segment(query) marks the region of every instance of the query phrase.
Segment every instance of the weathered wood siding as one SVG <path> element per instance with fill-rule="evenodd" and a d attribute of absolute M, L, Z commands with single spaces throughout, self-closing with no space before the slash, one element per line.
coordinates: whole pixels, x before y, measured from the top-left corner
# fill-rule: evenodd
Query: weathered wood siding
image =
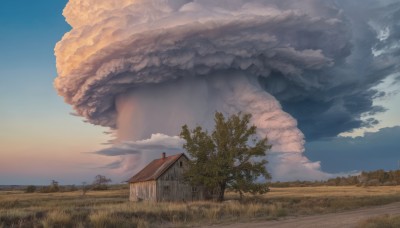
<path fill-rule="evenodd" d="M 188 160 L 185 156 L 181 156 L 178 160 L 163 173 L 157 180 L 144 182 L 130 183 L 130 200 L 133 201 L 142 201 L 140 200 L 156 202 L 165 201 L 192 201 L 203 200 L 204 198 L 202 189 L 198 187 L 192 187 L 191 185 L 184 183 L 183 179 L 184 177 L 184 172 L 187 168 L 188 164 Z"/>
<path fill-rule="evenodd" d="M 157 201 L 156 192 L 156 181 L 146 181 L 148 182 L 144 182 L 132 183 L 130 185 L 130 201 L 139 201 L 143 200 L 148 201 L 153 201 L 153 202 Z"/>
<path fill-rule="evenodd" d="M 157 201 L 190 201 L 201 200 L 203 199 L 202 192 L 197 188 L 193 188 L 188 184 L 184 183 L 183 178 L 185 169 L 187 169 L 187 161 L 186 157 L 182 157 L 175 162 L 166 172 L 157 179 L 156 189 L 157 193 Z"/>

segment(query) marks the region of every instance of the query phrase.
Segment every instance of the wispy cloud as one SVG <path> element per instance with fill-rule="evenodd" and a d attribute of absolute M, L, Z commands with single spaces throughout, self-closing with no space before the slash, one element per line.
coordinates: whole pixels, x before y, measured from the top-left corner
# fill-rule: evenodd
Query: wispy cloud
<path fill-rule="evenodd" d="M 149 153 L 147 152 L 177 151 L 181 151 L 184 141 L 177 136 L 173 136 L 173 137 L 161 134 L 153 134 L 150 139 L 135 141 L 126 141 L 110 146 L 112 147 L 106 148 L 93 153 L 106 156 L 119 156 L 140 154 L 144 152 Z"/>

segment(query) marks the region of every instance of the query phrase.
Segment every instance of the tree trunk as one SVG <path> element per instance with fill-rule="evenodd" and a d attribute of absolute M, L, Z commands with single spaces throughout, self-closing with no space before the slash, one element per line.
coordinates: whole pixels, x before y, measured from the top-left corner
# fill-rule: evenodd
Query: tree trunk
<path fill-rule="evenodd" d="M 223 202 L 224 200 L 224 195 L 226 187 L 226 183 L 222 183 L 221 182 L 220 187 L 217 201 L 219 202 Z"/>

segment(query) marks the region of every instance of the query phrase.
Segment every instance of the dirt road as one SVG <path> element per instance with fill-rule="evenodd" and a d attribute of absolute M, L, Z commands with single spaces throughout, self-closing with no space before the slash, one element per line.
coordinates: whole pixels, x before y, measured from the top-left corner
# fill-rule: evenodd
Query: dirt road
<path fill-rule="evenodd" d="M 400 202 L 396 202 L 398 203 L 394 203 L 382 206 L 375 207 L 371 207 L 344 212 L 338 213 L 329 214 L 312 216 L 292 218 L 284 219 L 277 221 L 271 221 L 251 223 L 242 223 L 219 226 L 212 226 L 215 228 L 261 228 L 265 227 L 272 228 L 307 228 L 314 227 L 331 228 L 335 228 L 354 227 L 358 221 L 366 219 L 371 217 L 388 214 L 397 215 L 395 214 L 400 214 Z"/>

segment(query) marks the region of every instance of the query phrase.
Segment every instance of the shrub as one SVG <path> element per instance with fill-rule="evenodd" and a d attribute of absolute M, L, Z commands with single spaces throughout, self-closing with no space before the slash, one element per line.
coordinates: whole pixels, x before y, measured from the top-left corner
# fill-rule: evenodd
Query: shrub
<path fill-rule="evenodd" d="M 34 193 L 36 190 L 37 189 L 36 186 L 30 185 L 29 187 L 28 185 L 25 191 L 27 193 Z"/>
<path fill-rule="evenodd" d="M 108 178 L 102 175 L 97 175 L 92 185 L 93 186 L 92 189 L 93 190 L 101 191 L 109 189 L 107 184 L 111 182 L 111 179 Z"/>
<path fill-rule="evenodd" d="M 60 190 L 60 188 L 57 181 L 53 180 L 52 180 L 50 185 L 46 187 L 41 188 L 40 192 L 43 193 L 48 193 L 59 192 Z"/>

